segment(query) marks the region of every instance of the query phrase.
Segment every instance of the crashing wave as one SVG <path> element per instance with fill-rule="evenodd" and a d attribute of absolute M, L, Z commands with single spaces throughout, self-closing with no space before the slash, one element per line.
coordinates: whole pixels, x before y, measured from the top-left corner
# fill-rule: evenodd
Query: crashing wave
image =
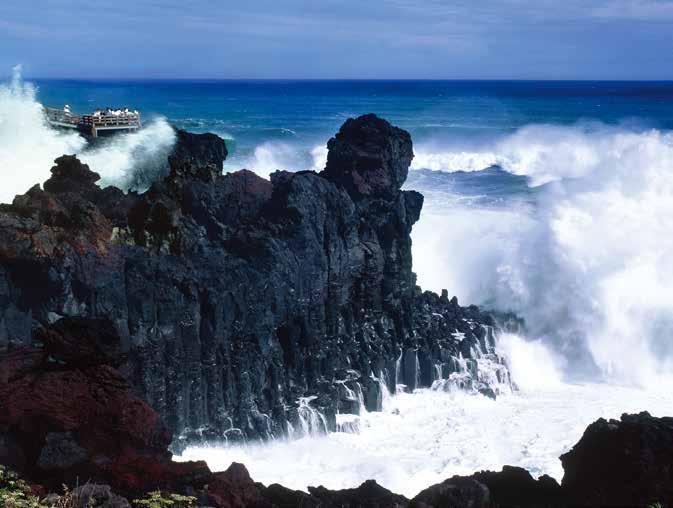
<path fill-rule="evenodd" d="M 9 203 L 17 195 L 36 184 L 40 184 L 49 178 L 54 159 L 64 154 L 76 154 L 102 177 L 101 184 L 130 188 L 136 181 L 136 172 L 141 169 L 147 171 L 157 164 L 163 164 L 175 141 L 175 132 L 165 119 L 159 118 L 149 122 L 141 131 L 120 135 L 90 147 L 84 138 L 75 132 L 63 132 L 53 128 L 47 122 L 42 105 L 37 98 L 37 88 L 21 79 L 21 66 L 16 66 L 11 81 L 0 85 L 0 174 L 0 203 Z"/>
<path fill-rule="evenodd" d="M 515 312 L 525 319 L 530 336 L 543 341 L 563 357 L 565 374 L 606 378 L 648 386 L 669 380 L 673 358 L 670 338 L 673 334 L 673 271 L 669 262 L 673 255 L 673 237 L 669 219 L 673 214 L 673 133 L 654 129 L 640 131 L 595 124 L 572 126 L 528 126 L 495 144 L 496 161 L 507 171 L 528 177 L 531 185 L 538 186 L 533 207 L 511 199 L 491 208 L 445 196 L 448 206 L 440 207 L 430 202 L 413 232 L 414 262 L 420 285 L 436 290 L 448 286 L 464 301 L 489 305 L 500 310 Z M 434 200 L 442 199 L 435 180 L 433 191 Z"/>

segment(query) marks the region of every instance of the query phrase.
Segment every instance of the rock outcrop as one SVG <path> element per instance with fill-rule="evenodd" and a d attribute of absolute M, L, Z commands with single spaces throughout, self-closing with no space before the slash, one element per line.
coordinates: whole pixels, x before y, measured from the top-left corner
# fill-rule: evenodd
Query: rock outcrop
<path fill-rule="evenodd" d="M 409 134 L 372 115 L 348 121 L 329 143 L 328 167 L 322 172 L 274 173 L 269 182 L 246 170 L 223 175 L 216 165 L 204 164 L 227 154 L 220 139 L 182 134 L 168 176 L 140 195 L 97 186 L 98 175 L 71 155 L 58 158 L 48 181 L 0 208 L 0 351 L 32 346 L 39 341 L 43 329 L 63 317 L 107 318 L 121 338 L 122 374 L 167 423 L 173 434 L 184 437 L 257 438 L 336 429 L 336 413 L 358 413 L 362 400 L 368 410 L 380 410 L 383 391 L 432 386 L 457 387 L 492 394 L 509 381 L 506 368 L 494 350 L 493 320 L 475 307 L 463 308 L 445 294 L 422 293 L 412 271 L 410 230 L 420 215 L 423 199 L 417 192 L 400 190 L 413 154 Z"/>
<path fill-rule="evenodd" d="M 228 153 L 225 141 L 215 134 L 209 133 L 197 134 L 178 129 L 176 131 L 176 141 L 170 156 L 173 159 L 192 162 L 194 165 L 202 167 L 212 165 L 221 170 Z"/>
<path fill-rule="evenodd" d="M 579 442 L 567 453 L 561 456 L 564 472 L 563 487 L 571 496 L 572 503 L 581 506 L 644 506 L 659 503 L 663 506 L 673 506 L 673 418 L 668 417 L 660 418 L 653 417 L 647 412 L 632 415 L 624 414 L 620 420 L 599 419 L 588 427 Z"/>

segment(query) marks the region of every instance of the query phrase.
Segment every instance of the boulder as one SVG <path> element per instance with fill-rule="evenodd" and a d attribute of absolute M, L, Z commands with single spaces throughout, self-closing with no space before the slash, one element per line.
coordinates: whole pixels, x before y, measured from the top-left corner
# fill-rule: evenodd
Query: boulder
<path fill-rule="evenodd" d="M 390 195 L 399 190 L 407 178 L 409 166 L 413 157 L 412 141 L 409 133 L 392 125 L 372 113 L 345 122 L 335 137 L 331 138 L 328 143 L 328 155 L 326 167 L 321 174 L 326 178 L 344 187 L 353 197 Z"/>
<path fill-rule="evenodd" d="M 432 486 L 424 490 L 414 497 L 410 504 L 410 508 L 433 508 L 437 507 L 448 508 L 489 508 L 492 506 L 489 489 L 483 484 L 472 478 L 454 476 L 454 477 L 443 482 Z"/>
<path fill-rule="evenodd" d="M 225 141 L 217 135 L 210 133 L 197 134 L 178 129 L 176 131 L 176 141 L 170 156 L 173 160 L 188 161 L 199 167 L 213 165 L 221 172 L 223 163 L 228 154 Z"/>
<path fill-rule="evenodd" d="M 395 494 L 379 485 L 373 480 L 368 480 L 356 488 L 351 489 L 333 490 L 326 489 L 325 487 L 309 487 L 310 494 L 320 502 L 319 506 L 334 508 L 340 507 L 349 508 L 363 507 L 370 508 L 404 508 L 408 506 L 409 500 L 403 496 Z"/>
<path fill-rule="evenodd" d="M 645 412 L 637 414 L 623 414 L 620 420 L 599 419 L 588 427 L 579 442 L 568 452 L 561 456 L 564 472 L 562 486 L 576 506 L 644 506 L 657 503 L 667 506 L 673 505 L 673 417 L 656 418 Z"/>

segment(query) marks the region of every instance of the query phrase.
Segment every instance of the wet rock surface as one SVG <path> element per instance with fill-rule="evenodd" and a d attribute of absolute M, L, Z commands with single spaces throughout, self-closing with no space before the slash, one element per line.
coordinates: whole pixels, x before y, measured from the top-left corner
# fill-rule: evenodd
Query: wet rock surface
<path fill-rule="evenodd" d="M 409 134 L 370 114 L 347 122 L 331 142 L 327 166 L 324 172 L 274 173 L 270 182 L 244 170 L 224 175 L 211 161 L 227 154 L 219 138 L 181 134 L 169 175 L 140 195 L 96 186 L 99 176 L 72 156 L 59 157 L 43 190 L 37 186 L 0 209 L 0 351 L 37 344 L 45 327 L 63 317 L 105 319 L 119 335 L 119 368 L 139 394 L 158 411 L 174 435 L 186 440 L 208 438 L 262 438 L 336 429 L 336 413 L 380 409 L 383 390 L 395 391 L 397 386 L 481 390 L 509 384 L 508 372 L 494 349 L 493 319 L 475 307 L 463 308 L 445 295 L 421 292 L 412 271 L 410 230 L 420 215 L 423 198 L 418 192 L 401 190 L 413 153 Z M 102 344 L 90 344 L 83 333 L 79 361 L 86 363 Z M 58 338 L 47 346 L 58 350 Z"/>

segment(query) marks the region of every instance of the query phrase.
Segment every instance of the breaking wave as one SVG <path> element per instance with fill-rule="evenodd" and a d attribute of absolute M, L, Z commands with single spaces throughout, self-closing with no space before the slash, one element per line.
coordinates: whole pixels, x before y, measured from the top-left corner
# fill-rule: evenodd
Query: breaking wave
<path fill-rule="evenodd" d="M 443 149 L 431 143 L 422 143 L 416 146 L 412 169 L 426 169 L 449 172 L 462 171 L 479 171 L 491 166 L 498 166 L 513 174 L 529 176 L 532 185 L 536 186 L 566 178 L 576 178 L 588 175 L 619 159 L 622 154 L 629 152 L 661 134 L 658 130 L 644 131 L 634 131 L 624 127 L 610 126 L 595 122 L 583 122 L 572 126 L 547 125 L 543 124 L 522 127 L 512 134 L 466 149 Z"/>
<path fill-rule="evenodd" d="M 115 136 L 94 148 L 84 151 L 79 157 L 101 176 L 101 185 L 115 185 L 126 189 L 131 188 L 143 190 L 156 179 L 156 175 L 165 169 L 167 158 L 176 140 L 175 132 L 165 119 L 159 118 L 152 121 L 137 132 Z"/>
<path fill-rule="evenodd" d="M 84 138 L 75 132 L 62 132 L 51 127 L 45 117 L 42 104 L 37 100 L 37 88 L 21 79 L 21 66 L 16 66 L 10 81 L 0 85 L 0 202 L 11 202 L 16 195 L 26 192 L 33 185 L 42 183 L 49 178 L 54 159 L 64 154 L 78 154 L 82 160 L 90 165 L 91 169 L 101 174 L 101 184 L 113 184 L 126 188 L 138 182 L 137 169 L 150 170 L 158 164 L 165 164 L 166 156 L 174 144 L 175 136 L 173 130 L 165 120 L 160 118 L 150 122 L 141 130 L 135 133 L 120 135 L 91 147 Z"/>
<path fill-rule="evenodd" d="M 0 202 L 11 202 L 16 195 L 24 192 L 37 183 L 41 183 L 50 176 L 49 170 L 55 158 L 63 154 L 77 153 L 83 149 L 86 143 L 82 137 L 75 133 L 63 133 L 56 131 L 49 126 L 44 115 L 42 107 L 36 99 L 36 89 L 30 84 L 21 81 L 21 66 L 15 66 L 11 82 L 0 85 Z"/>
<path fill-rule="evenodd" d="M 566 358 L 566 373 L 594 376 L 648 386 L 670 378 L 673 354 L 673 247 L 673 133 L 654 129 L 636 130 L 593 124 L 566 127 L 541 125 L 528 126 L 494 144 L 491 159 L 513 174 L 528 176 L 530 185 L 538 188 L 535 204 L 528 207 L 514 200 L 496 208 L 470 206 L 452 198 L 448 188 L 444 208 L 430 202 L 413 234 L 415 268 L 422 286 L 438 290 L 446 286 L 463 300 L 515 312 L 526 319 L 528 334 L 549 344 Z"/>

